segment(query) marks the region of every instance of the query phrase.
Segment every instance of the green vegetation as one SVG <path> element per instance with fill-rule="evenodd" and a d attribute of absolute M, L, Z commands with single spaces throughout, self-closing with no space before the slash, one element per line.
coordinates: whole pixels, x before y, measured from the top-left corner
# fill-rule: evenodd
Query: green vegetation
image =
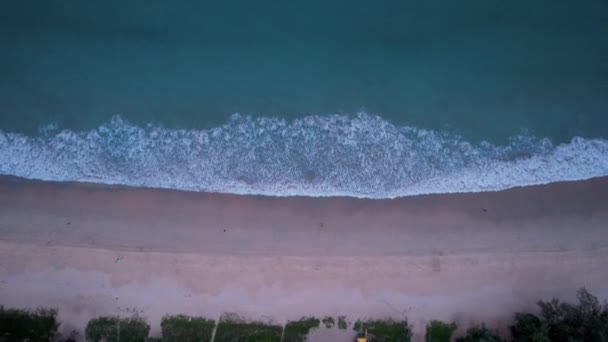
<path fill-rule="evenodd" d="M 217 326 L 214 342 L 268 342 L 281 341 L 281 337 L 283 330 L 282 326 L 255 321 L 247 321 L 235 314 L 223 314 Z"/>
<path fill-rule="evenodd" d="M 86 340 L 90 342 L 111 342 L 118 341 L 120 335 L 120 341 L 143 342 L 147 339 L 150 327 L 143 318 L 135 316 L 134 317 L 122 318 L 114 316 L 102 316 L 88 322 L 85 331 Z"/>
<path fill-rule="evenodd" d="M 544 324 L 541 321 L 538 317 L 532 314 L 524 313 L 515 313 L 515 325 L 511 327 L 511 331 L 514 341 L 519 342 L 550 342 L 548 335 L 548 327 Z"/>
<path fill-rule="evenodd" d="M 175 316 L 164 316 L 161 322 L 162 338 L 162 342 L 173 342 L 177 341 L 190 342 L 201 342 L 210 341 L 212 336 L 216 321 L 199 317 L 193 317 L 182 315 L 177 315 Z"/>
<path fill-rule="evenodd" d="M 408 324 L 407 320 L 399 321 L 395 321 L 388 319 L 390 320 L 380 320 L 358 321 L 354 324 L 353 329 L 360 332 L 367 331 L 369 342 L 376 342 L 391 341 L 398 342 L 407 342 L 411 340 L 412 334 L 410 326 Z"/>
<path fill-rule="evenodd" d="M 465 336 L 456 339 L 456 342 L 501 342 L 501 339 L 496 332 L 489 330 L 486 326 L 482 324 L 481 326 L 474 326 L 469 328 Z"/>
<path fill-rule="evenodd" d="M 600 303 L 597 297 L 593 296 L 586 289 L 582 289 L 577 292 L 578 304 L 561 303 L 557 298 L 547 302 L 540 301 L 537 303 L 541 310 L 541 318 L 537 317 L 531 314 L 516 314 L 516 323 L 511 329 L 513 339 L 518 342 L 565 341 L 608 341 L 608 302 Z"/>
<path fill-rule="evenodd" d="M 447 323 L 435 320 L 429 323 L 426 328 L 425 341 L 428 342 L 450 342 L 452 335 L 457 328 L 457 324 L 453 323 Z"/>
<path fill-rule="evenodd" d="M 512 339 L 516 342 L 583 341 L 608 341 L 608 302 L 601 302 L 584 289 L 577 291 L 578 304 L 563 303 L 556 299 L 547 302 L 541 301 L 537 303 L 540 309 L 540 316 L 529 313 L 515 313 L 515 323 L 511 328 Z M 85 331 L 86 340 L 90 342 L 116 342 L 120 334 L 120 341 L 139 342 L 175 342 L 180 341 L 189 342 L 210 341 L 216 322 L 206 318 L 177 315 L 164 317 L 161 322 L 162 338 L 148 338 L 150 327 L 144 319 L 137 316 L 126 318 L 108 316 L 98 317 L 88 322 Z M 255 321 L 249 321 L 234 314 L 224 314 L 216 327 L 215 342 L 271 342 L 275 341 L 296 342 L 306 341 L 311 329 L 319 327 L 321 322 L 328 328 L 348 329 L 349 324 L 345 316 L 333 317 L 328 316 L 320 320 L 313 317 L 305 317 L 297 321 L 290 321 L 283 327 L 279 325 Z M 59 326 L 56 310 L 41 309 L 35 310 L 6 309 L 0 305 L 0 342 L 35 341 L 47 342 L 54 341 L 75 341 L 77 336 L 76 331 L 69 336 L 60 337 L 57 333 Z M 353 329 L 361 333 L 367 331 L 369 341 L 409 341 L 413 337 L 408 321 L 378 320 L 359 321 L 353 325 Z M 455 323 L 432 321 L 426 326 L 426 342 L 445 342 L 450 341 L 457 327 Z M 495 331 L 482 324 L 468 329 L 465 335 L 454 339 L 460 342 L 497 342 L 502 340 Z"/>
<path fill-rule="evenodd" d="M 331 328 L 335 325 L 335 321 L 333 317 L 329 316 L 326 316 L 326 317 L 321 320 L 326 328 Z"/>
<path fill-rule="evenodd" d="M 6 309 L 0 305 L 0 341 L 52 341 L 57 335 L 57 331 L 59 324 L 56 310 L 40 309 L 32 311 L 13 309 Z"/>
<path fill-rule="evenodd" d="M 306 337 L 311 329 L 319 327 L 320 323 L 319 319 L 312 317 L 304 318 L 297 321 L 292 321 L 287 323 L 284 330 L 283 335 L 283 342 L 301 342 L 306 341 Z"/>

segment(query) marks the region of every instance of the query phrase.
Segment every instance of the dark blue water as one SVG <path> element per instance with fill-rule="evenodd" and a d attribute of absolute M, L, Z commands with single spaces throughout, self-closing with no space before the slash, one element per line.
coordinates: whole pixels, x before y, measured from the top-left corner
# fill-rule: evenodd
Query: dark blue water
<path fill-rule="evenodd" d="M 8 1 L 0 3 L 0 174 L 61 181 L 86 181 L 193 190 L 276 195 L 342 195 L 380 198 L 424 193 L 496 190 L 516 186 L 608 175 L 608 1 L 537 1 L 529 2 L 473 1 L 454 2 L 438 1 L 322 1 L 288 2 L 264 1 L 175 1 L 109 1 L 95 3 L 76 1 Z"/>

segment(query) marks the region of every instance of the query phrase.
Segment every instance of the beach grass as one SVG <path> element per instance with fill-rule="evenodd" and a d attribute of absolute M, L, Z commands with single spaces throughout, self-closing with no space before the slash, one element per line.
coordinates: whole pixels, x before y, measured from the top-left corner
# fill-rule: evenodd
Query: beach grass
<path fill-rule="evenodd" d="M 412 332 L 407 320 L 399 321 L 389 320 L 373 320 L 363 321 L 359 320 L 353 325 L 353 329 L 359 332 L 363 332 L 367 331 L 369 341 L 380 342 L 388 341 L 395 342 L 409 342 L 412 336 Z"/>
<path fill-rule="evenodd" d="M 194 317 L 183 315 L 177 315 L 173 316 L 166 316 L 161 319 L 162 341 L 167 342 L 180 341 L 199 342 L 210 341 L 215 327 L 215 321 L 201 317 Z"/>
<path fill-rule="evenodd" d="M 257 321 L 249 321 L 235 314 L 229 313 L 224 313 L 219 321 L 214 339 L 215 342 L 231 342 L 235 341 L 250 342 L 280 342 L 283 330 L 283 327 L 279 325 Z"/>
<path fill-rule="evenodd" d="M 318 328 L 321 323 L 319 319 L 312 317 L 304 317 L 297 321 L 291 321 L 286 324 L 283 335 L 283 342 L 301 342 L 306 341 L 306 337 L 309 333 L 312 328 Z"/>
<path fill-rule="evenodd" d="M 337 321 L 338 328 L 342 330 L 346 330 L 348 325 L 347 321 L 345 316 L 339 316 L 338 319 L 338 323 Z"/>

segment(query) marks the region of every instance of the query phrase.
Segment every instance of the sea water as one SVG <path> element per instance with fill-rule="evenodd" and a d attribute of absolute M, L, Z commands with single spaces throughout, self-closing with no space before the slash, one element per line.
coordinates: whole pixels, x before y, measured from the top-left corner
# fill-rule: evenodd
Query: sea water
<path fill-rule="evenodd" d="M 418 194 L 483 191 L 608 175 L 608 1 L 535 1 L 527 2 L 481 1 L 216 1 L 110 1 L 98 2 L 66 1 L 18 1 L 0 3 L 0 174 L 53 181 L 79 181 L 242 194 L 369 197 L 388 198 Z"/>

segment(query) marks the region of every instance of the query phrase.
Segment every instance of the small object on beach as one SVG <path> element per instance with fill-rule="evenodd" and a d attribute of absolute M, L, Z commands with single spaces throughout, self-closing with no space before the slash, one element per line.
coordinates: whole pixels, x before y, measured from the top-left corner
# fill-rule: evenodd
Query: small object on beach
<path fill-rule="evenodd" d="M 122 257 L 117 257 L 115 261 L 117 263 L 119 263 L 122 259 Z"/>
<path fill-rule="evenodd" d="M 323 228 L 325 224 L 323 223 L 325 222 L 320 222 L 319 225 L 320 228 Z"/>
<path fill-rule="evenodd" d="M 70 225 L 71 223 L 69 220 L 66 224 L 66 225 Z"/>
<path fill-rule="evenodd" d="M 487 212 L 487 209 L 486 208 L 482 208 L 483 212 Z"/>
<path fill-rule="evenodd" d="M 226 229 L 223 229 L 223 232 L 226 232 Z"/>

